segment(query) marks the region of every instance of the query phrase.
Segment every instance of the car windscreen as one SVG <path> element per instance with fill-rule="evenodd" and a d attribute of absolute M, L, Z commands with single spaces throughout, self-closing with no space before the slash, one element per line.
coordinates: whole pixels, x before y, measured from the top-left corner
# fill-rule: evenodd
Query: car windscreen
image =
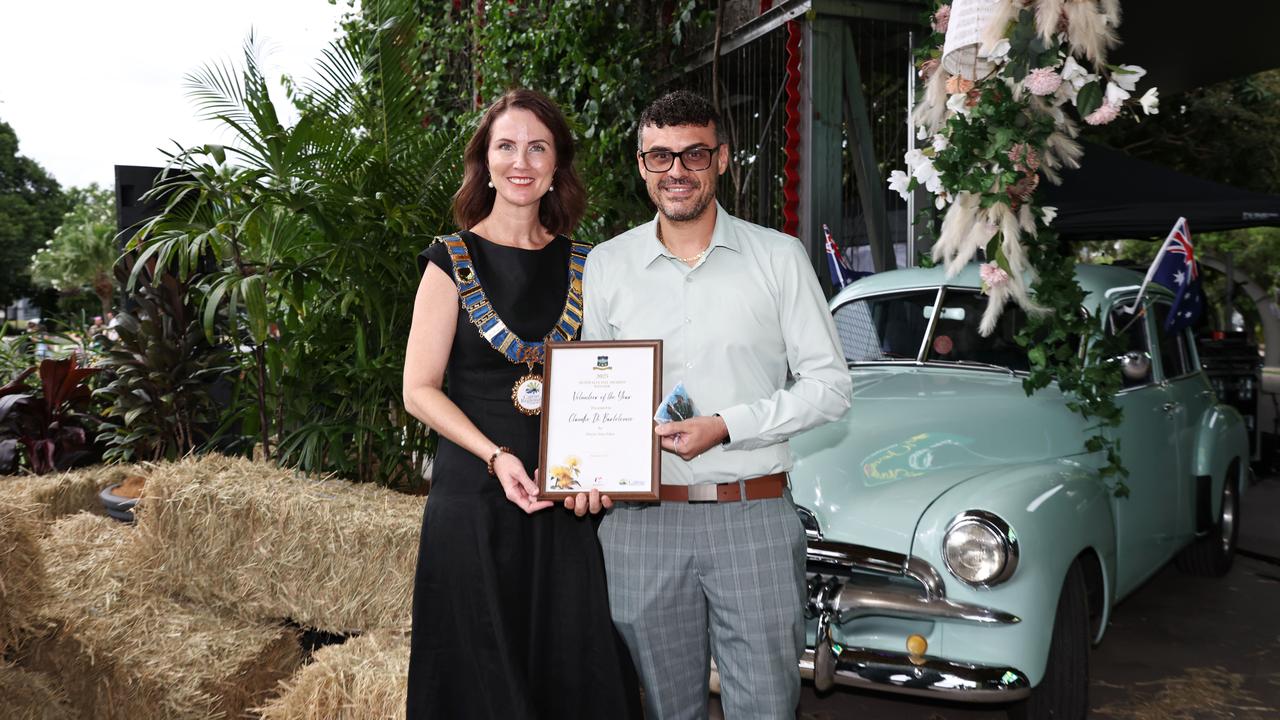
<path fill-rule="evenodd" d="M 916 360 L 929 323 L 923 309 L 936 303 L 937 288 L 858 299 L 839 306 L 834 313 L 834 319 L 848 362 L 866 362 L 892 360 Z"/>
<path fill-rule="evenodd" d="M 938 313 L 925 357 L 926 361 L 993 365 L 1024 372 L 1029 369 L 1026 353 L 1014 339 L 1026 320 L 1022 310 L 1012 303 L 1008 304 L 991 336 L 984 337 L 977 331 L 988 298 L 974 290 L 947 288 L 938 309 L 938 290 L 934 288 L 861 298 L 841 305 L 834 311 L 834 319 L 848 362 L 914 361 L 918 357 L 933 315 Z"/>
<path fill-rule="evenodd" d="M 943 302 L 930 341 L 926 361 L 969 363 L 998 366 L 1017 371 L 1029 371 L 1029 363 L 1026 352 L 1014 339 L 1025 323 L 1025 313 L 1013 301 L 1007 304 L 992 333 L 985 338 L 979 331 L 982 316 L 987 306 L 988 297 L 973 290 L 948 288 L 943 297 Z M 936 311 L 932 306 L 924 309 L 925 316 L 930 316 Z"/>

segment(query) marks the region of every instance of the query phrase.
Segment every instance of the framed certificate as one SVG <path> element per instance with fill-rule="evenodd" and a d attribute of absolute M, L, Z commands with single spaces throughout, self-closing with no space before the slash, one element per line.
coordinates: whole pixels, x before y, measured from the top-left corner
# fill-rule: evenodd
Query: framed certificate
<path fill-rule="evenodd" d="M 653 415 L 661 399 L 662 344 L 660 340 L 617 341 L 548 342 L 545 347 L 544 379 L 539 466 L 541 470 L 541 497 L 555 500 L 597 488 L 614 499 L 657 501 L 660 477 L 660 442 L 654 431 Z"/>

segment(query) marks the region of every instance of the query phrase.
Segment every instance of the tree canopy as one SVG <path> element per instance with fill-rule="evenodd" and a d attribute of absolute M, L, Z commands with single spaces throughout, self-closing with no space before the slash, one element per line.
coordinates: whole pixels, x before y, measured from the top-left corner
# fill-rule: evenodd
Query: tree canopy
<path fill-rule="evenodd" d="M 31 278 L 36 284 L 49 286 L 63 293 L 72 293 L 88 290 L 99 296 L 103 316 L 110 310 L 114 289 L 112 268 L 119 254 L 115 241 L 116 225 L 114 192 L 92 184 L 85 188 L 72 188 L 66 193 L 72 206 L 45 245 L 37 250 L 31 261 Z"/>
<path fill-rule="evenodd" d="M 30 295 L 34 290 L 29 272 L 31 255 L 52 235 L 68 208 L 68 201 L 56 180 L 35 161 L 18 154 L 18 138 L 11 126 L 0 120 L 0 305 L 6 305 L 18 298 Z"/>

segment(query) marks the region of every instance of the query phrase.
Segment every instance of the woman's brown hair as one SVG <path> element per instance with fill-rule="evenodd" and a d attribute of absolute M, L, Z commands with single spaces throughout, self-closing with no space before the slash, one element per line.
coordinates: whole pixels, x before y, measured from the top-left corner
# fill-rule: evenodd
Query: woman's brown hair
<path fill-rule="evenodd" d="M 507 92 L 486 110 L 468 143 L 464 155 L 464 176 L 462 184 L 453 199 L 453 217 L 460 228 L 468 230 L 489 215 L 493 208 L 496 190 L 488 185 L 487 153 L 492 125 L 496 119 L 509 109 L 518 108 L 531 112 L 550 130 L 555 146 L 557 166 L 552 180 L 553 190 L 546 193 L 540 200 L 539 221 L 547 230 L 556 235 L 568 235 L 575 229 L 585 210 L 586 201 L 584 188 L 573 166 L 575 147 L 568 123 L 559 108 L 543 94 L 529 89 L 517 88 Z"/>

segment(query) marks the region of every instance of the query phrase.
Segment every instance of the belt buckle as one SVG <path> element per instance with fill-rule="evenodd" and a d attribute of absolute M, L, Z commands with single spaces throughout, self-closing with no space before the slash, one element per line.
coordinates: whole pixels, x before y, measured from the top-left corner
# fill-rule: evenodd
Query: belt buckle
<path fill-rule="evenodd" d="M 713 503 L 718 502 L 718 486 L 713 483 L 702 483 L 688 486 L 688 503 Z"/>

